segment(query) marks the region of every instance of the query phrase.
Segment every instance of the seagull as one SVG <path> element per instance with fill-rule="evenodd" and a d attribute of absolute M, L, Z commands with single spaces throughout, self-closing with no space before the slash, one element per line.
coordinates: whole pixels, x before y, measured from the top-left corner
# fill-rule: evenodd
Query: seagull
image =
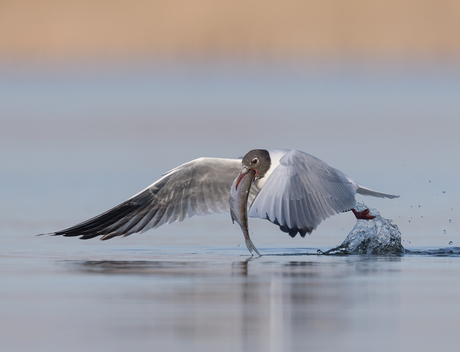
<path fill-rule="evenodd" d="M 247 217 L 266 219 L 279 226 L 280 230 L 294 237 L 298 234 L 303 237 L 313 231 L 324 220 L 333 215 L 351 210 L 358 219 L 370 220 L 369 210 L 358 212 L 354 209 L 356 194 L 390 199 L 400 197 L 395 195 L 379 192 L 363 186 L 347 176 L 341 171 L 330 166 L 318 158 L 298 150 L 272 150 L 256 149 L 248 152 L 242 159 L 198 158 L 172 169 L 151 185 L 120 204 L 99 215 L 73 226 L 47 234 L 56 236 L 60 235 L 68 237 L 78 236 L 82 239 L 89 239 L 100 236 L 102 241 L 119 236 L 125 237 L 135 233 L 142 233 L 150 229 L 186 219 L 196 215 L 205 215 L 230 211 L 233 220 L 239 223 L 243 231 L 250 254 L 254 251 L 260 255 L 250 239 L 247 229 Z"/>

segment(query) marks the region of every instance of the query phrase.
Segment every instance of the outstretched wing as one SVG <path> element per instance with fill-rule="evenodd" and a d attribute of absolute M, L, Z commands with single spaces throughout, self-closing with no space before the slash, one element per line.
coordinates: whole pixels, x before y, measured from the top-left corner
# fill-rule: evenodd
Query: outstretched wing
<path fill-rule="evenodd" d="M 194 215 L 205 215 L 213 213 L 221 213 L 229 210 L 229 194 L 232 183 L 237 176 L 241 166 L 241 160 L 234 159 L 200 158 L 184 164 L 168 172 L 160 179 L 144 190 L 117 206 L 95 217 L 71 227 L 59 230 L 50 235 L 78 236 L 82 239 L 86 239 L 101 236 L 103 240 L 118 236 L 127 236 L 133 233 L 144 232 L 152 228 L 158 227 L 164 224 L 183 220 Z"/>
<path fill-rule="evenodd" d="M 291 150 L 281 158 L 279 164 L 270 175 L 252 204 L 248 216 L 266 219 L 280 226 L 281 231 L 288 232 L 293 238 L 298 232 L 302 236 L 313 231 L 321 221 L 335 214 L 349 210 L 355 205 L 356 184 L 351 182 L 342 172 L 331 167 L 319 159 L 315 157 L 297 150 Z"/>

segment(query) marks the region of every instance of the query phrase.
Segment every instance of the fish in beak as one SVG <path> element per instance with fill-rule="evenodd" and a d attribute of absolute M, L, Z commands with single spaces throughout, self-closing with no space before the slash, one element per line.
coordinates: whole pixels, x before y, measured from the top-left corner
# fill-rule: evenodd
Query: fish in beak
<path fill-rule="evenodd" d="M 233 183 L 230 194 L 230 211 L 233 222 L 237 222 L 241 228 L 245 239 L 245 243 L 252 256 L 253 250 L 257 255 L 261 256 L 260 254 L 252 242 L 249 235 L 248 228 L 248 224 L 247 205 L 249 193 L 253 182 L 257 174 L 256 170 L 243 167 L 240 173 Z"/>

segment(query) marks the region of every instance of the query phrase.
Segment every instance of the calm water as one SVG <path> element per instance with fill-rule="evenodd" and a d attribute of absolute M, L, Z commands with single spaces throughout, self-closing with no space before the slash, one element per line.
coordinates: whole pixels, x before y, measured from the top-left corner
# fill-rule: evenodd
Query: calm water
<path fill-rule="evenodd" d="M 59 69 L 27 70 L 6 67 L 0 70 L 0 152 L 1 162 L 0 203 L 0 342 L 4 351 L 123 351 L 128 350 L 275 351 L 322 350 L 326 351 L 455 350 L 460 316 L 460 256 L 458 162 L 460 119 L 460 69 L 453 67 L 296 67 L 236 65 L 157 66 L 135 68 Z M 299 149 L 318 156 L 370 188 L 402 195 L 398 200 L 360 199 L 400 226 L 404 246 L 412 251 L 404 256 L 318 256 L 317 249 L 326 250 L 341 243 L 356 221 L 347 212 L 325 221 L 311 237 L 292 239 L 264 220 L 250 220 L 251 238 L 264 257 L 249 258 L 238 225 L 232 225 L 228 214 L 191 219 L 139 235 L 102 242 L 34 235 L 68 226 L 112 207 L 158 179 L 163 172 L 199 156 L 239 157 L 254 147 Z"/>
<path fill-rule="evenodd" d="M 2 349 L 18 351 L 77 351 L 83 349 L 106 351 L 167 349 L 207 351 L 264 350 L 301 350 L 310 349 L 355 351 L 416 350 L 427 351 L 439 349 L 455 351 L 457 326 L 460 322 L 460 282 L 459 247 L 455 256 L 408 255 L 401 257 L 375 257 L 357 256 L 333 257 L 310 255 L 247 257 L 245 252 L 216 246 L 179 246 L 165 245 L 139 246 L 131 242 L 102 248 L 98 242 L 85 248 L 74 249 L 58 239 L 24 238 L 29 244 L 4 247 L 8 253 L 0 257 L 2 282 L 1 299 L 1 331 Z M 276 248 L 282 252 L 296 252 L 291 248 Z M 317 249 L 307 249 L 302 252 L 314 253 Z M 267 252 L 275 248 L 262 248 Z"/>

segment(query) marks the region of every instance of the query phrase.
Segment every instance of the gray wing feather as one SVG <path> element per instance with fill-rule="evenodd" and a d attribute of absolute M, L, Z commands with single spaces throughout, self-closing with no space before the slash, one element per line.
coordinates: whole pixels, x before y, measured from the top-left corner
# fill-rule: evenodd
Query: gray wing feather
<path fill-rule="evenodd" d="M 95 217 L 71 227 L 51 233 L 52 235 L 78 236 L 82 239 L 86 239 L 101 236 L 103 240 L 119 236 L 127 236 L 133 233 L 142 232 L 152 228 L 156 228 L 164 224 L 183 220 L 194 215 L 205 215 L 213 213 L 221 213 L 229 210 L 229 194 L 232 183 L 239 173 L 241 165 L 240 159 L 199 158 L 178 167 L 168 172 L 160 179 L 144 190 L 117 206 Z"/>
<path fill-rule="evenodd" d="M 303 237 L 307 233 L 311 233 L 319 224 L 323 220 L 335 214 L 349 210 L 355 206 L 355 197 L 357 185 L 349 180 L 342 172 L 333 168 L 314 156 L 295 150 L 291 150 L 280 159 L 280 163 L 269 177 L 251 205 L 249 216 L 267 219 L 280 226 L 281 230 L 287 232 L 293 237 L 299 232 Z"/>

